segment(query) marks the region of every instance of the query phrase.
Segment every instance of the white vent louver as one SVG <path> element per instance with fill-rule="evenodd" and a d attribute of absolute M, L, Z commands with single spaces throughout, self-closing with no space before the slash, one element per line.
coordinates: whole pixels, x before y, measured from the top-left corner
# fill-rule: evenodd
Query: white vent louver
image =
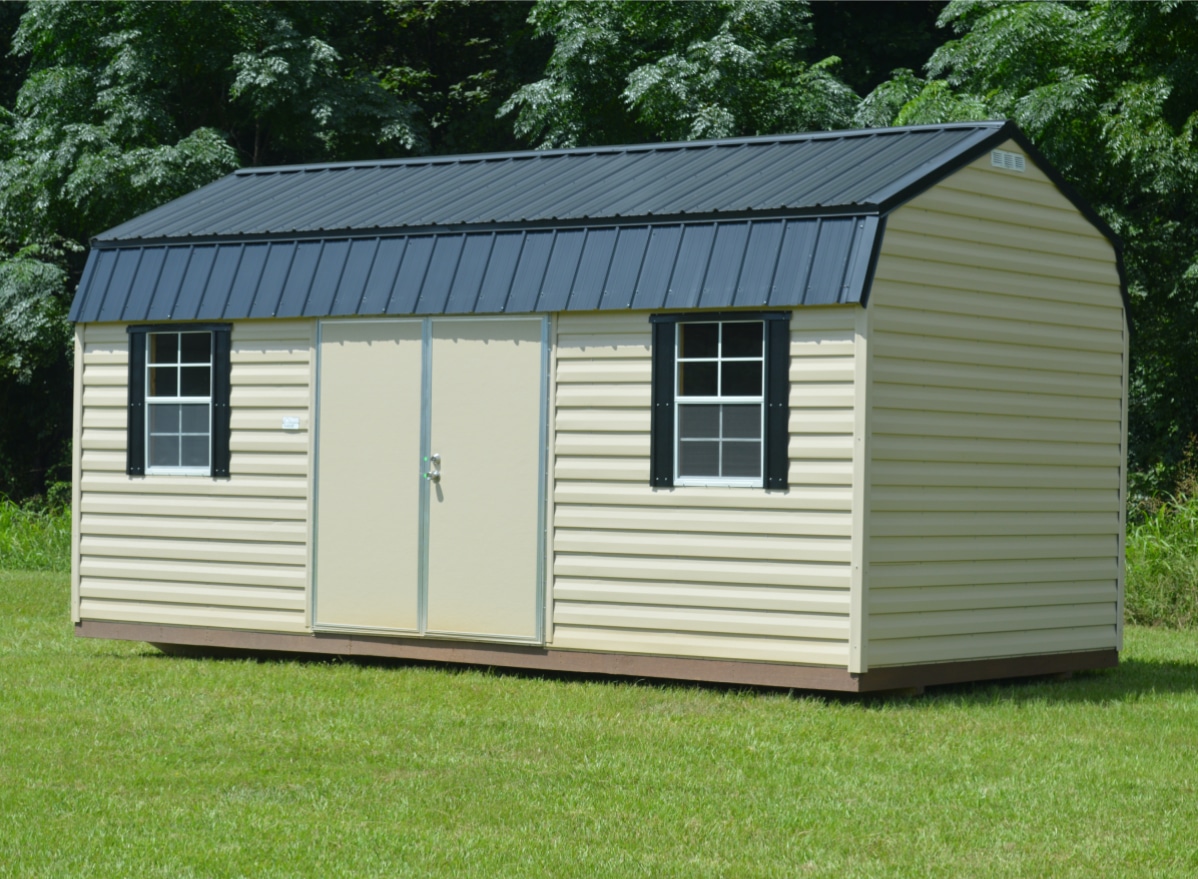
<path fill-rule="evenodd" d="M 1025 172 L 1025 157 L 1016 153 L 1000 150 L 995 150 L 991 152 L 991 166 L 1019 172 Z"/>

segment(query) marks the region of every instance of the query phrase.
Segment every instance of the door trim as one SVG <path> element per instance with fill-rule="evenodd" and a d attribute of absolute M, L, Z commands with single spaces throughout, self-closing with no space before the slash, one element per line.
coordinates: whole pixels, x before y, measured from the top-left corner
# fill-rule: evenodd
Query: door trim
<path fill-rule="evenodd" d="M 548 440 L 550 391 L 551 343 L 552 336 L 549 316 L 545 314 L 524 315 L 395 317 L 372 318 L 324 319 L 317 321 L 314 407 L 312 416 L 313 442 L 311 509 L 312 521 L 308 605 L 312 632 L 349 633 L 357 632 L 374 635 L 400 634 L 438 640 L 482 641 L 518 645 L 542 645 L 546 642 L 547 616 L 549 464 Z M 508 322 L 516 320 L 541 322 L 538 443 L 537 518 L 535 585 L 535 635 L 531 638 L 472 632 L 427 631 L 431 486 L 429 480 L 422 478 L 417 495 L 419 531 L 417 598 L 417 630 L 319 623 L 317 613 L 319 584 L 316 576 L 319 541 L 319 519 L 321 404 L 323 327 L 327 323 L 391 324 L 421 322 L 421 351 L 420 463 L 426 465 L 431 454 L 432 412 L 432 340 L 433 322 L 485 321 Z"/>
<path fill-rule="evenodd" d="M 548 575 L 546 562 L 549 495 L 548 465 L 549 457 L 548 439 L 549 435 L 549 397 L 551 358 L 550 354 L 551 334 L 549 315 L 541 315 L 541 346 L 540 399 L 539 403 L 540 419 L 537 441 L 539 445 L 538 478 L 538 504 L 536 590 L 536 618 L 535 639 L 537 644 L 545 644 L 546 638 L 547 581 Z"/>
<path fill-rule="evenodd" d="M 427 634 L 430 515 L 430 480 L 421 476 L 417 499 L 419 506 L 419 534 L 417 594 L 417 617 L 418 633 L 423 636 Z M 432 324 L 430 318 L 423 318 L 422 323 L 421 394 L 420 423 L 420 450 L 422 473 L 427 471 L 429 457 L 432 453 L 431 442 L 432 420 Z"/>

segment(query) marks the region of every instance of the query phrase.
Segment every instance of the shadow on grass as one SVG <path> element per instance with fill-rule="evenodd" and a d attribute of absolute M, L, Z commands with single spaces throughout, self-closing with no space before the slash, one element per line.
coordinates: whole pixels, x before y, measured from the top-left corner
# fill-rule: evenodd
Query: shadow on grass
<path fill-rule="evenodd" d="M 251 661 L 260 663 L 349 664 L 366 668 L 422 668 L 450 676 L 478 675 L 568 683 L 637 686 L 665 689 L 696 689 L 720 693 L 740 693 L 774 697 L 781 695 L 818 700 L 829 704 L 856 705 L 865 710 L 902 706 L 915 708 L 949 700 L 969 704 L 986 704 L 1000 701 L 1061 704 L 1126 702 L 1163 694 L 1189 694 L 1198 692 L 1198 662 L 1145 659 L 1123 659 L 1117 668 L 1076 673 L 1068 679 L 1050 675 L 931 686 L 922 694 L 883 692 L 855 694 L 693 681 L 568 672 L 548 672 L 503 667 L 389 658 L 194 647 L 171 645 L 151 645 L 135 657 L 164 660 Z"/>
<path fill-rule="evenodd" d="M 1006 701 L 1062 704 L 1126 702 L 1137 701 L 1147 696 L 1173 694 L 1183 695 L 1198 693 L 1198 663 L 1169 660 L 1122 659 L 1117 668 L 1077 673 L 1067 680 L 1055 676 L 1035 677 L 946 685 L 928 688 L 925 699 L 950 699 L 980 703 L 1001 699 Z"/>

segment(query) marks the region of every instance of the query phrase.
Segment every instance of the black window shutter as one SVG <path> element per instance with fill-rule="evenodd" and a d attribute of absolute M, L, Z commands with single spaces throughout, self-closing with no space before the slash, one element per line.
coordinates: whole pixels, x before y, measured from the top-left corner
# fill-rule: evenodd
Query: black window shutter
<path fill-rule="evenodd" d="M 212 417 L 212 477 L 228 477 L 230 473 L 230 416 L 231 332 L 229 327 L 220 327 L 213 330 Z"/>
<path fill-rule="evenodd" d="M 650 485 L 657 487 L 672 487 L 674 464 L 674 411 L 675 323 L 662 321 L 652 323 L 651 445 L 650 470 Z"/>
<path fill-rule="evenodd" d="M 765 379 L 765 446 L 764 450 L 765 472 L 765 488 L 770 489 L 788 489 L 789 397 L 790 336 L 788 314 L 785 318 L 779 317 L 765 320 L 766 337 L 765 342 L 766 374 Z"/>
<path fill-rule="evenodd" d="M 127 456 L 126 473 L 131 476 L 140 476 L 145 474 L 145 404 L 146 332 L 131 330 L 128 335 L 129 345 L 127 423 Z"/>

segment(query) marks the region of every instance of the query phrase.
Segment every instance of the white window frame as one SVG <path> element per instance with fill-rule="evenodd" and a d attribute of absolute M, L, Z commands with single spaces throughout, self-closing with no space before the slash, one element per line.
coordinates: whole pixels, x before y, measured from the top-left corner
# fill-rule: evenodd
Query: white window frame
<path fill-rule="evenodd" d="M 151 331 L 146 334 L 145 353 L 145 412 L 144 437 L 145 475 L 175 475 L 210 476 L 212 472 L 213 452 L 213 402 L 212 389 L 215 378 L 214 333 L 209 330 L 189 330 L 181 328 L 177 331 L 173 330 Z M 151 465 L 151 431 L 153 420 L 152 407 L 156 404 L 178 405 L 195 404 L 205 404 L 208 408 L 208 464 L 204 467 Z M 153 336 L 175 335 L 178 339 L 176 345 L 176 370 L 183 366 L 197 367 L 206 365 L 209 370 L 209 394 L 203 397 L 191 396 L 181 396 L 167 397 L 150 395 L 152 369 L 171 365 L 162 363 L 156 364 L 152 362 Z M 209 336 L 209 355 L 206 363 L 197 362 L 184 364 L 182 360 L 182 334 L 201 334 Z M 177 377 L 176 388 L 181 389 L 181 372 Z"/>
<path fill-rule="evenodd" d="M 678 486 L 713 486 L 763 488 L 765 483 L 765 430 L 766 328 L 764 320 L 704 320 L 700 318 L 693 320 L 679 321 L 675 324 L 674 345 L 674 424 L 673 485 Z M 759 429 L 757 441 L 759 449 L 759 475 L 755 477 L 681 476 L 680 471 L 682 455 L 681 417 L 684 405 L 713 405 L 756 404 L 759 408 Z M 728 362 L 759 362 L 761 366 L 761 393 L 754 396 L 724 396 L 719 393 L 722 389 L 722 364 Z M 733 323 L 753 323 L 762 327 L 762 353 L 756 357 L 723 357 L 723 325 Z M 715 358 L 681 358 L 682 327 L 699 324 L 717 324 L 717 353 Z M 685 396 L 681 395 L 682 363 L 711 362 L 716 364 L 717 384 L 717 396 Z M 722 458 L 724 440 L 720 437 L 720 454 Z"/>

